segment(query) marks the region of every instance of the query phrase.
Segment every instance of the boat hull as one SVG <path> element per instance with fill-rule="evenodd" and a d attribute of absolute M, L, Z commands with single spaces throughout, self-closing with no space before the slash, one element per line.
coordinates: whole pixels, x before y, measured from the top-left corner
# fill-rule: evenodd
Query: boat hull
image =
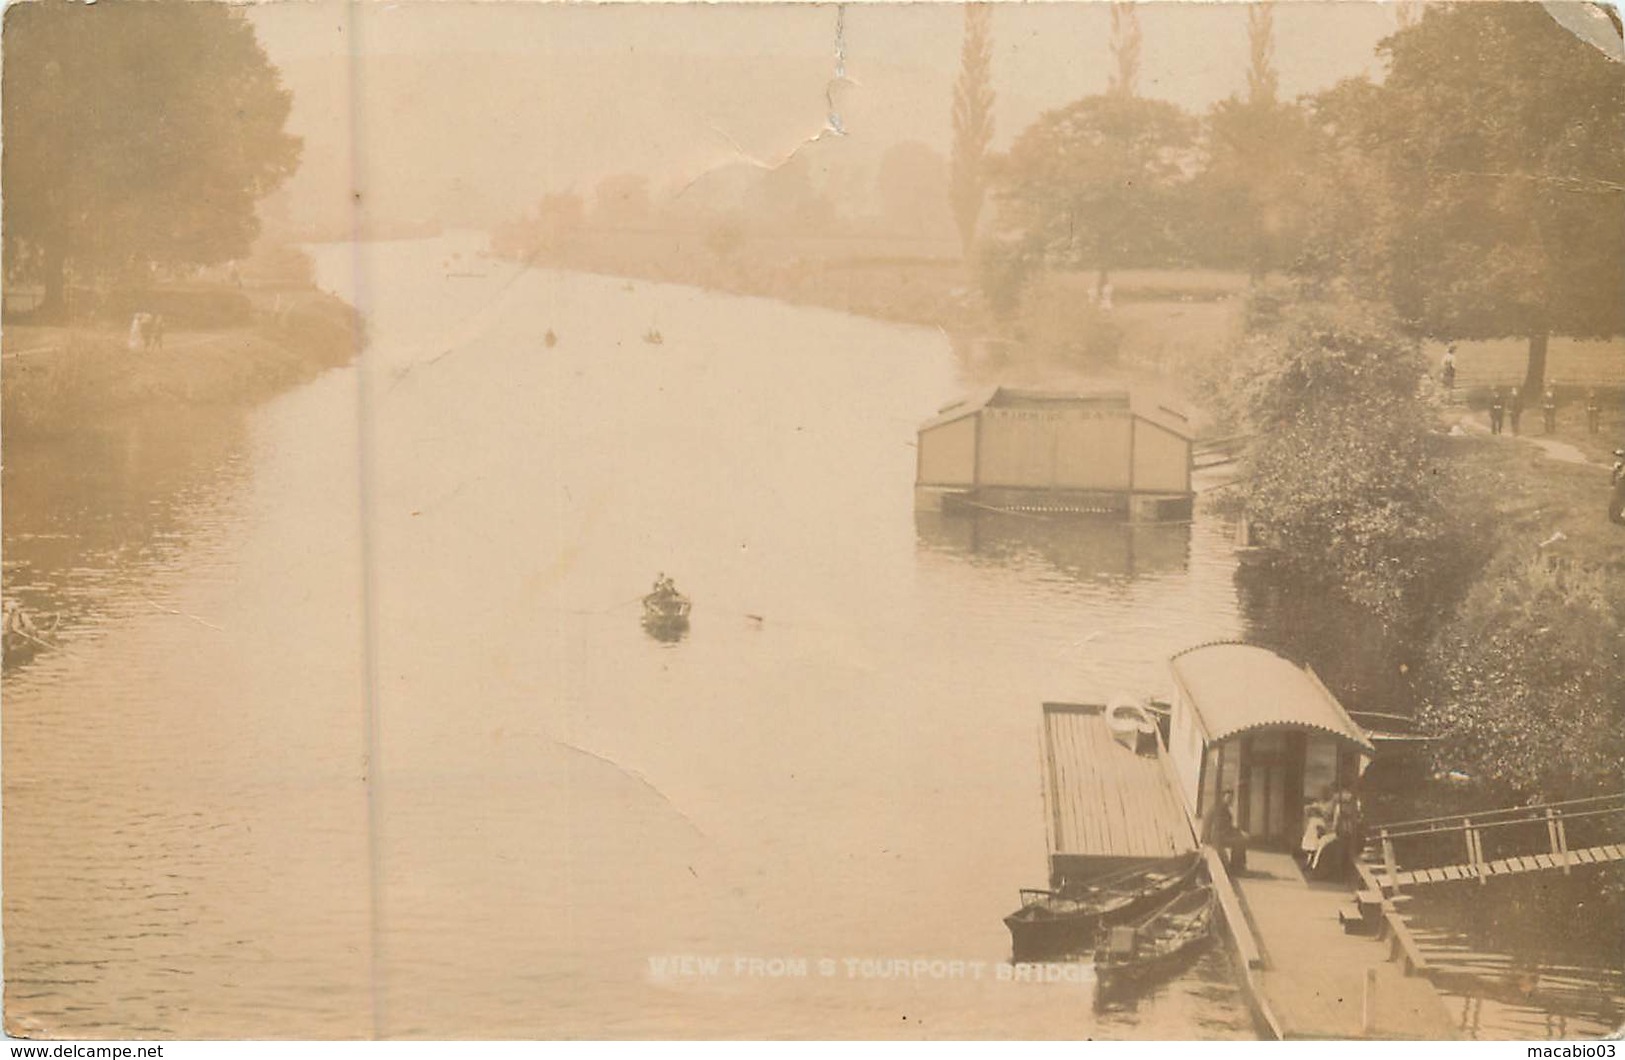
<path fill-rule="evenodd" d="M 1115 952 L 1104 940 L 1095 952 L 1095 971 L 1101 992 L 1171 974 L 1199 952 L 1211 938 L 1213 898 L 1211 887 L 1205 886 L 1179 896 L 1128 930 L 1135 936 L 1135 944 L 1123 952 Z"/>
<path fill-rule="evenodd" d="M 1029 963 L 1088 955 L 1094 953 L 1100 928 L 1136 919 L 1165 904 L 1194 878 L 1197 865 L 1193 859 L 1189 864 L 1160 882 L 1140 890 L 1102 899 L 1098 905 L 1089 909 L 1053 911 L 1041 903 L 1029 904 L 1004 919 L 1011 933 L 1013 960 L 1018 963 Z"/>

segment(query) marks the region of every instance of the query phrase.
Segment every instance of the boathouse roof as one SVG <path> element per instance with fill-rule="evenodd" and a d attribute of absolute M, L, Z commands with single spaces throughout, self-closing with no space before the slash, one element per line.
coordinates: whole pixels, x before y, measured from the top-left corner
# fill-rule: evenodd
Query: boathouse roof
<path fill-rule="evenodd" d="M 1260 646 L 1227 641 L 1199 646 L 1173 655 L 1170 666 L 1212 743 L 1243 733 L 1268 729 L 1311 729 L 1325 732 L 1356 745 L 1368 755 L 1375 753 L 1371 740 L 1312 671 Z"/>
<path fill-rule="evenodd" d="M 927 431 L 978 413 L 987 408 L 1051 408 L 1091 406 L 1099 408 L 1115 408 L 1146 420 L 1188 441 L 1195 435 L 1188 415 L 1145 394 L 1121 388 L 1111 388 L 1058 391 L 1024 389 L 996 386 L 980 391 L 942 407 L 936 416 L 922 424 L 919 431 Z"/>

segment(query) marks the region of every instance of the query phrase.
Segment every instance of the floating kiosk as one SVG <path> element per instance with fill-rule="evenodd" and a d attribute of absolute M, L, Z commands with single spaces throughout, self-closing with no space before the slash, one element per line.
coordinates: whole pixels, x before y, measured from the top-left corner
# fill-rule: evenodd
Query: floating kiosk
<path fill-rule="evenodd" d="M 1189 519 L 1192 508 L 1192 427 L 1186 414 L 1129 390 L 1054 392 L 997 387 L 950 405 L 918 429 L 916 505 L 925 510 L 989 509 L 1036 512 L 1112 514 L 1142 521 Z"/>
<path fill-rule="evenodd" d="M 1111 725 L 1113 708 L 1045 703 L 1041 756 L 1052 887 L 1196 848 L 1199 817 L 1224 790 L 1234 793 L 1237 824 L 1252 835 L 1245 873 L 1232 874 L 1216 849 L 1201 850 L 1237 973 L 1261 1031 L 1276 1039 L 1441 1039 L 1455 1037 L 1455 1028 L 1426 972 L 1427 963 L 1384 897 L 1375 938 L 1357 912 L 1373 900 L 1359 885 L 1309 881 L 1292 854 L 1300 834 L 1304 796 L 1357 778 L 1374 756 L 1373 742 L 1311 670 L 1255 645 L 1228 642 L 1203 645 L 1176 654 L 1169 663 L 1176 695 L 1163 728 L 1128 739 Z"/>
<path fill-rule="evenodd" d="M 1259 844 L 1293 846 L 1303 832 L 1303 807 L 1326 790 L 1352 789 L 1376 752 L 1371 741 L 1309 667 L 1301 667 L 1264 648 L 1244 643 L 1224 642 L 1199 646 L 1174 655 L 1169 663 L 1176 689 L 1168 743 L 1185 803 L 1196 820 L 1208 812 L 1223 791 L 1232 793 L 1237 825 Z"/>

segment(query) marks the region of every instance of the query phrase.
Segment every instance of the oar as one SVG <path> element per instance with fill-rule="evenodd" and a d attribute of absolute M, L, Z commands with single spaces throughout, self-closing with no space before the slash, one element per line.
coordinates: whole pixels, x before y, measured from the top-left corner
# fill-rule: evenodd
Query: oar
<path fill-rule="evenodd" d="M 6 630 L 7 633 L 13 633 L 26 638 L 43 647 L 50 648 L 55 648 L 57 645 L 51 642 L 46 641 L 20 628 L 11 628 Z"/>

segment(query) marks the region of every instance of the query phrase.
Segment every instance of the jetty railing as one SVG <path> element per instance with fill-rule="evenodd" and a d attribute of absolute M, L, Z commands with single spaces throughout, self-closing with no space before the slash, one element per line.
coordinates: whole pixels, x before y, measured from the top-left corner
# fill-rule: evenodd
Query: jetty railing
<path fill-rule="evenodd" d="M 1384 886 L 1474 878 L 1483 883 L 1492 875 L 1560 868 L 1566 874 L 1578 865 L 1625 859 L 1625 792 L 1599 796 L 1415 819 L 1373 826 L 1366 832 L 1374 847 L 1369 853 L 1379 866 Z"/>

